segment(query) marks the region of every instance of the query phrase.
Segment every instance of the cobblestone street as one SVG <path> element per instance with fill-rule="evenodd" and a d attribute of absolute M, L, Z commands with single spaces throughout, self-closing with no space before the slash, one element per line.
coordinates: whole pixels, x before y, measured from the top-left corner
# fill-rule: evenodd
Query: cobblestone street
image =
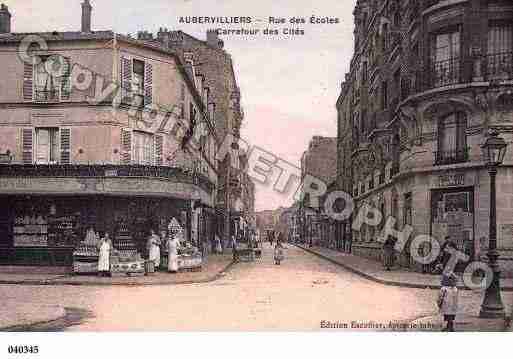
<path fill-rule="evenodd" d="M 322 320 L 334 323 L 347 323 L 350 330 L 352 320 L 365 326 L 370 322 L 387 324 L 392 321 L 411 322 L 417 319 L 436 315 L 435 299 L 437 291 L 386 286 L 369 281 L 298 248 L 289 246 L 286 250 L 286 258 L 280 267 L 272 263 L 272 249 L 265 247 L 261 260 L 251 263 L 238 263 L 221 279 L 211 283 L 168 286 L 127 287 L 63 286 L 28 286 L 6 285 L 0 287 L 0 295 L 8 308 L 14 308 L 22 301 L 25 316 L 35 315 L 45 308 L 55 306 L 91 314 L 78 322 L 74 321 L 69 327 L 61 322 L 59 326 L 71 331 L 180 330 L 320 330 Z M 478 311 L 480 300 L 480 295 L 467 291 L 461 292 L 464 311 Z M 511 293 L 504 293 L 505 302 L 511 303 Z M 56 330 L 50 326 L 39 328 L 46 330 Z"/>

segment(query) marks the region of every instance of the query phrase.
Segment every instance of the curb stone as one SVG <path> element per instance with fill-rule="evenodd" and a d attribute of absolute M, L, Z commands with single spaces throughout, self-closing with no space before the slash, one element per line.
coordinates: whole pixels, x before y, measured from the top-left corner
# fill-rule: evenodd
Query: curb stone
<path fill-rule="evenodd" d="M 24 328 L 35 326 L 44 325 L 60 320 L 66 317 L 66 311 L 63 307 L 59 307 L 57 311 L 61 312 L 57 315 L 51 317 L 44 320 L 38 320 L 21 324 L 9 325 L 4 327 L 0 327 L 0 332 L 12 332 L 25 331 Z"/>
<path fill-rule="evenodd" d="M 302 246 L 297 244 L 291 243 L 295 246 L 309 253 L 313 254 L 360 276 L 377 283 L 390 286 L 421 289 L 433 289 L 437 290 L 441 288 L 441 286 L 437 284 L 424 284 L 405 282 L 382 279 L 378 277 L 369 274 L 355 268 L 351 266 L 340 262 L 330 257 L 318 252 Z M 502 286 L 501 289 L 503 291 L 513 291 L 513 287 Z M 458 289 L 463 290 L 474 290 L 465 286 L 458 285 Z"/>
<path fill-rule="evenodd" d="M 32 280 L 33 279 L 11 280 L 0 280 L 0 285 L 24 285 L 47 286 L 101 286 L 124 286 L 128 287 L 145 286 L 172 285 L 184 285 L 208 283 L 213 282 L 222 277 L 222 274 L 231 269 L 235 262 L 231 261 L 219 270 L 218 273 L 212 275 L 198 280 L 171 281 L 167 281 L 144 283 L 138 283 L 134 282 L 130 283 L 126 283 L 116 282 L 112 283 L 106 282 L 74 281 L 64 280 L 60 281 L 56 278 L 52 279 Z"/>

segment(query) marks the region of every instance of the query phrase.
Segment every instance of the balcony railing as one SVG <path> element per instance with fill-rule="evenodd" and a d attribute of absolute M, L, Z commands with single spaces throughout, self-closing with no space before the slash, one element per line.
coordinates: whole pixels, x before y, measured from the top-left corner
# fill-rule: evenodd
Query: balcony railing
<path fill-rule="evenodd" d="M 60 177 L 64 178 L 81 177 L 98 177 L 102 178 L 119 177 L 139 177 L 162 178 L 168 179 L 177 182 L 195 184 L 210 193 L 214 190 L 214 185 L 208 178 L 201 174 L 185 170 L 179 167 L 153 166 L 131 165 L 31 165 L 9 164 L 4 165 L 0 164 L 0 177 Z"/>
<path fill-rule="evenodd" d="M 487 76 L 488 80 L 497 79 L 513 79 L 513 52 L 505 52 L 501 53 L 487 55 L 486 59 L 487 67 Z"/>
<path fill-rule="evenodd" d="M 431 71 L 431 83 L 432 87 L 440 87 L 450 85 L 457 84 L 461 82 L 461 61 L 459 57 L 446 60 L 433 63 Z"/>
<path fill-rule="evenodd" d="M 446 151 L 438 151 L 434 152 L 435 161 L 435 165 L 445 165 L 465 162 L 469 160 L 469 156 L 470 148 L 466 146 L 465 148 Z"/>
<path fill-rule="evenodd" d="M 58 102 L 59 100 L 59 93 L 58 89 L 51 89 L 49 90 L 45 88 L 40 87 L 36 87 L 35 89 L 34 96 L 34 101 L 39 102 Z"/>

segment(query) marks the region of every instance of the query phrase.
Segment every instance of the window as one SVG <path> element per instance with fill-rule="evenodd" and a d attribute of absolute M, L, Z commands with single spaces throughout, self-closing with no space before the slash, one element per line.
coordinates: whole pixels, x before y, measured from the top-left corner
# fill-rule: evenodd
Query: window
<path fill-rule="evenodd" d="M 389 33 L 388 28 L 388 24 L 383 24 L 382 33 L 382 48 L 383 52 L 386 52 L 388 48 L 388 39 Z"/>
<path fill-rule="evenodd" d="M 147 106 L 153 104 L 153 65 L 149 62 L 137 59 L 121 56 L 120 63 L 120 76 L 122 92 L 122 99 L 123 103 L 127 103 L 141 107 Z"/>
<path fill-rule="evenodd" d="M 365 135 L 367 130 L 366 127 L 367 113 L 365 109 L 363 109 L 360 118 L 360 126 L 361 134 L 364 135 Z"/>
<path fill-rule="evenodd" d="M 143 61 L 138 60 L 134 59 L 133 62 L 133 72 L 132 87 L 131 89 L 133 94 L 140 99 L 139 104 L 143 104 L 144 91 L 145 75 L 145 65 Z"/>
<path fill-rule="evenodd" d="M 410 193 L 406 193 L 404 196 L 404 215 L 403 221 L 405 225 L 412 225 L 412 196 L 411 191 Z"/>
<path fill-rule="evenodd" d="M 58 162 L 59 144 L 58 138 L 59 130 L 58 128 L 37 128 L 36 131 L 36 163 L 41 164 L 53 164 Z"/>
<path fill-rule="evenodd" d="M 64 58 L 59 56 L 40 56 L 41 60 L 38 64 L 34 65 L 34 75 L 35 101 L 40 102 L 46 102 L 59 101 L 60 95 L 61 82 L 64 77 L 60 76 L 61 72 L 68 71 L 59 66 L 66 66 Z"/>
<path fill-rule="evenodd" d="M 435 161 L 438 165 L 464 162 L 468 160 L 468 152 L 466 140 L 466 134 L 467 122 L 465 114 L 460 112 L 446 116 L 440 119 L 438 125 L 438 150 Z"/>
<path fill-rule="evenodd" d="M 387 81 L 383 81 L 382 83 L 381 90 L 381 98 L 382 110 L 386 110 L 388 106 L 388 83 Z"/>
<path fill-rule="evenodd" d="M 154 141 L 154 136 L 151 134 L 143 132 L 138 132 L 134 131 L 133 134 L 134 147 L 133 148 L 133 163 L 143 165 L 152 165 L 154 157 L 153 145 Z"/>
<path fill-rule="evenodd" d="M 394 95 L 393 93 L 394 98 L 399 98 L 400 91 L 401 75 L 401 70 L 400 68 L 394 73 L 393 77 Z"/>
<path fill-rule="evenodd" d="M 487 58 L 488 66 L 488 75 L 492 77 L 507 77 L 513 75 L 513 26 L 510 24 L 497 24 L 489 26 L 488 39 L 488 54 Z"/>
<path fill-rule="evenodd" d="M 434 86 L 443 86 L 458 83 L 460 79 L 460 31 L 455 32 L 444 33 L 434 36 L 432 44 L 432 57 Z"/>

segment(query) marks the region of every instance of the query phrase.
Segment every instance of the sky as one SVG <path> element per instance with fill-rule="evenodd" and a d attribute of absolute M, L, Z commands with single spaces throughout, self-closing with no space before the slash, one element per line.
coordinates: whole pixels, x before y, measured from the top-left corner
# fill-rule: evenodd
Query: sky
<path fill-rule="evenodd" d="M 226 50 L 232 55 L 240 89 L 245 116 L 241 134 L 246 141 L 267 151 L 282 159 L 300 167 L 300 159 L 313 135 L 336 137 L 337 130 L 335 105 L 345 73 L 349 70 L 349 65 L 353 50 L 353 26 L 352 13 L 356 0 L 325 0 L 314 2 L 307 0 L 261 0 L 257 1 L 229 0 L 92 0 L 93 11 L 92 30 L 113 30 L 118 33 L 135 35 L 137 31 L 144 30 L 156 33 L 160 27 L 183 31 L 204 40 L 206 31 L 213 26 L 208 24 L 179 24 L 180 16 L 240 16 L 252 18 L 252 24 L 224 25 L 216 26 L 225 29 L 260 29 L 257 36 L 231 35 L 220 36 L 224 41 Z M 14 32 L 60 31 L 80 31 L 81 0 L 3 0 L 13 15 L 12 24 Z M 273 190 L 272 186 L 257 184 L 256 210 L 271 209 L 289 205 L 293 202 L 292 190 L 283 195 Z M 265 28 L 276 29 L 281 32 L 285 29 L 302 29 L 305 35 L 262 35 Z M 311 16 L 337 18 L 340 22 L 331 24 L 309 24 Z M 269 17 L 286 18 L 286 24 L 269 25 Z M 305 18 L 307 24 L 292 24 L 288 21 L 293 17 Z"/>

